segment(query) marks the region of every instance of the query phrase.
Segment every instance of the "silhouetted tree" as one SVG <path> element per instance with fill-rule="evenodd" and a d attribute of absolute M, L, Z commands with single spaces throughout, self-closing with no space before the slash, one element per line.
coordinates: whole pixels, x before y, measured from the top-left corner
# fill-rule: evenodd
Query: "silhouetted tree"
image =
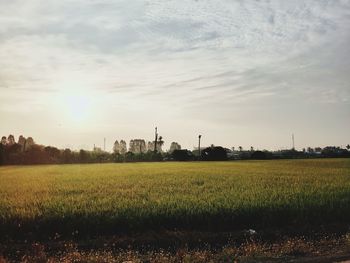
<path fill-rule="evenodd" d="M 345 149 L 339 148 L 341 147 L 332 146 L 328 146 L 324 148 L 323 147 L 322 153 L 322 157 L 328 157 L 332 158 L 339 157 L 349 157 L 350 155 L 350 153 Z"/>
<path fill-rule="evenodd" d="M 322 148 L 321 147 L 317 147 L 313 150 L 316 152 L 322 152 Z"/>
<path fill-rule="evenodd" d="M 4 145 L 0 143 L 0 165 L 3 165 L 4 163 L 4 153 L 5 149 L 4 151 L 5 146 Z"/>
<path fill-rule="evenodd" d="M 262 160 L 267 159 L 267 154 L 265 152 L 261 151 L 256 151 L 252 153 L 251 158 L 252 159 L 258 160 Z"/>
<path fill-rule="evenodd" d="M 14 143 L 12 144 L 8 144 L 4 147 L 5 149 L 4 156 L 5 154 L 5 159 L 8 164 L 21 164 L 22 162 L 22 153 L 21 149 L 22 149 L 21 145 L 17 144 L 18 143 Z"/>
<path fill-rule="evenodd" d="M 227 153 L 225 149 L 223 147 L 219 146 L 215 146 L 213 147 L 209 147 L 205 149 L 201 152 L 201 156 L 202 160 L 207 161 L 222 161 L 227 160 Z"/>
<path fill-rule="evenodd" d="M 135 161 L 134 156 L 135 158 L 135 154 L 132 152 L 128 151 L 125 155 L 125 161 L 127 162 L 131 162 Z"/>
<path fill-rule="evenodd" d="M 82 149 L 79 151 L 79 161 L 83 163 L 89 162 L 88 161 L 88 157 L 89 157 L 87 152 Z"/>
<path fill-rule="evenodd" d="M 176 161 L 189 161 L 194 159 L 193 153 L 185 149 L 183 150 L 174 150 L 171 155 L 172 158 Z"/>
<path fill-rule="evenodd" d="M 32 145 L 30 149 L 28 149 L 25 153 L 25 158 L 24 162 L 27 164 L 45 164 L 50 163 L 49 157 L 45 151 L 44 152 L 44 147 L 43 147 L 39 145 Z"/>
<path fill-rule="evenodd" d="M 46 146 L 44 149 L 44 150 L 48 156 L 51 163 L 58 163 L 60 158 L 60 154 L 61 154 L 60 150 L 55 147 L 50 146 Z"/>
<path fill-rule="evenodd" d="M 62 162 L 65 163 L 72 163 L 72 153 L 70 149 L 66 148 L 62 153 Z"/>

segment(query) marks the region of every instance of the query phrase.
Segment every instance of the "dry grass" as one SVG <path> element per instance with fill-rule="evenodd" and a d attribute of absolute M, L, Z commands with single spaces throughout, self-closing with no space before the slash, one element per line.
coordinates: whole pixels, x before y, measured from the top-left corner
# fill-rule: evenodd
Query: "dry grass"
<path fill-rule="evenodd" d="M 298 262 L 319 262 L 327 257 L 329 258 L 323 262 L 332 262 L 336 260 L 350 258 L 350 247 L 346 235 L 339 238 L 327 238 L 316 241 L 312 241 L 302 238 L 295 238 L 282 240 L 277 243 L 265 243 L 256 241 L 251 239 L 238 246 L 228 245 L 220 249 L 214 250 L 200 250 L 196 249 L 180 248 L 174 251 L 162 250 L 153 250 L 141 251 L 129 249 L 130 250 L 112 250 L 109 248 L 90 250 L 85 250 L 79 249 L 77 244 L 71 243 L 66 243 L 59 252 L 52 253 L 48 247 L 39 243 L 33 243 L 27 252 L 20 252 L 16 258 L 8 259 L 10 258 L 0 257 L 0 263 L 16 261 L 29 263 L 60 262 L 122 262 L 126 263 L 156 262 L 162 263 L 169 262 L 268 262 L 285 262 L 298 260 Z"/>

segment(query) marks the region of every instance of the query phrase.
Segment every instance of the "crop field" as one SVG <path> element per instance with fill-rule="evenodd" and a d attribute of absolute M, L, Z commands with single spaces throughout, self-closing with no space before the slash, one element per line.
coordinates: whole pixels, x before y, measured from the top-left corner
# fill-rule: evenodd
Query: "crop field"
<path fill-rule="evenodd" d="M 350 222 L 350 159 L 318 159 L 313 160 L 243 161 L 228 162 L 150 163 L 26 166 L 0 167 L 0 234 L 14 238 L 29 233 L 48 235 L 59 233 L 63 235 L 74 232 L 84 235 L 125 233 L 164 229 L 183 229 L 213 231 L 229 231 L 242 228 L 281 227 L 292 225 L 300 226 L 307 224 L 317 225 Z"/>

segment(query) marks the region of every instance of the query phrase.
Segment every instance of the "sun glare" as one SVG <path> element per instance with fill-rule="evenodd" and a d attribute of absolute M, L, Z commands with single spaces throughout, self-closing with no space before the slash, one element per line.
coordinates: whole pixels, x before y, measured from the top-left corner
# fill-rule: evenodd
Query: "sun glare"
<path fill-rule="evenodd" d="M 70 85 L 70 87 L 65 87 L 61 88 L 59 93 L 55 100 L 55 108 L 59 110 L 57 113 L 62 120 L 68 122 L 78 124 L 82 124 L 89 121 L 93 118 L 93 97 L 90 92 L 88 88 L 84 89 L 75 85 Z"/>
<path fill-rule="evenodd" d="M 71 95 L 67 95 L 65 99 L 66 114 L 74 121 L 80 122 L 83 121 L 87 120 L 90 114 L 91 108 L 91 104 L 89 98 L 83 95 L 75 94 Z"/>

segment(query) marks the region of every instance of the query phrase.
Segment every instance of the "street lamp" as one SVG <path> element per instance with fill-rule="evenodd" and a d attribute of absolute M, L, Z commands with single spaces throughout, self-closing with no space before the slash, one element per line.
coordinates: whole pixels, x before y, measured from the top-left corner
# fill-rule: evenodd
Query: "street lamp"
<path fill-rule="evenodd" d="M 200 143 L 202 135 L 199 135 L 198 138 L 198 147 L 199 157 L 199 161 L 201 158 L 201 152 Z"/>

